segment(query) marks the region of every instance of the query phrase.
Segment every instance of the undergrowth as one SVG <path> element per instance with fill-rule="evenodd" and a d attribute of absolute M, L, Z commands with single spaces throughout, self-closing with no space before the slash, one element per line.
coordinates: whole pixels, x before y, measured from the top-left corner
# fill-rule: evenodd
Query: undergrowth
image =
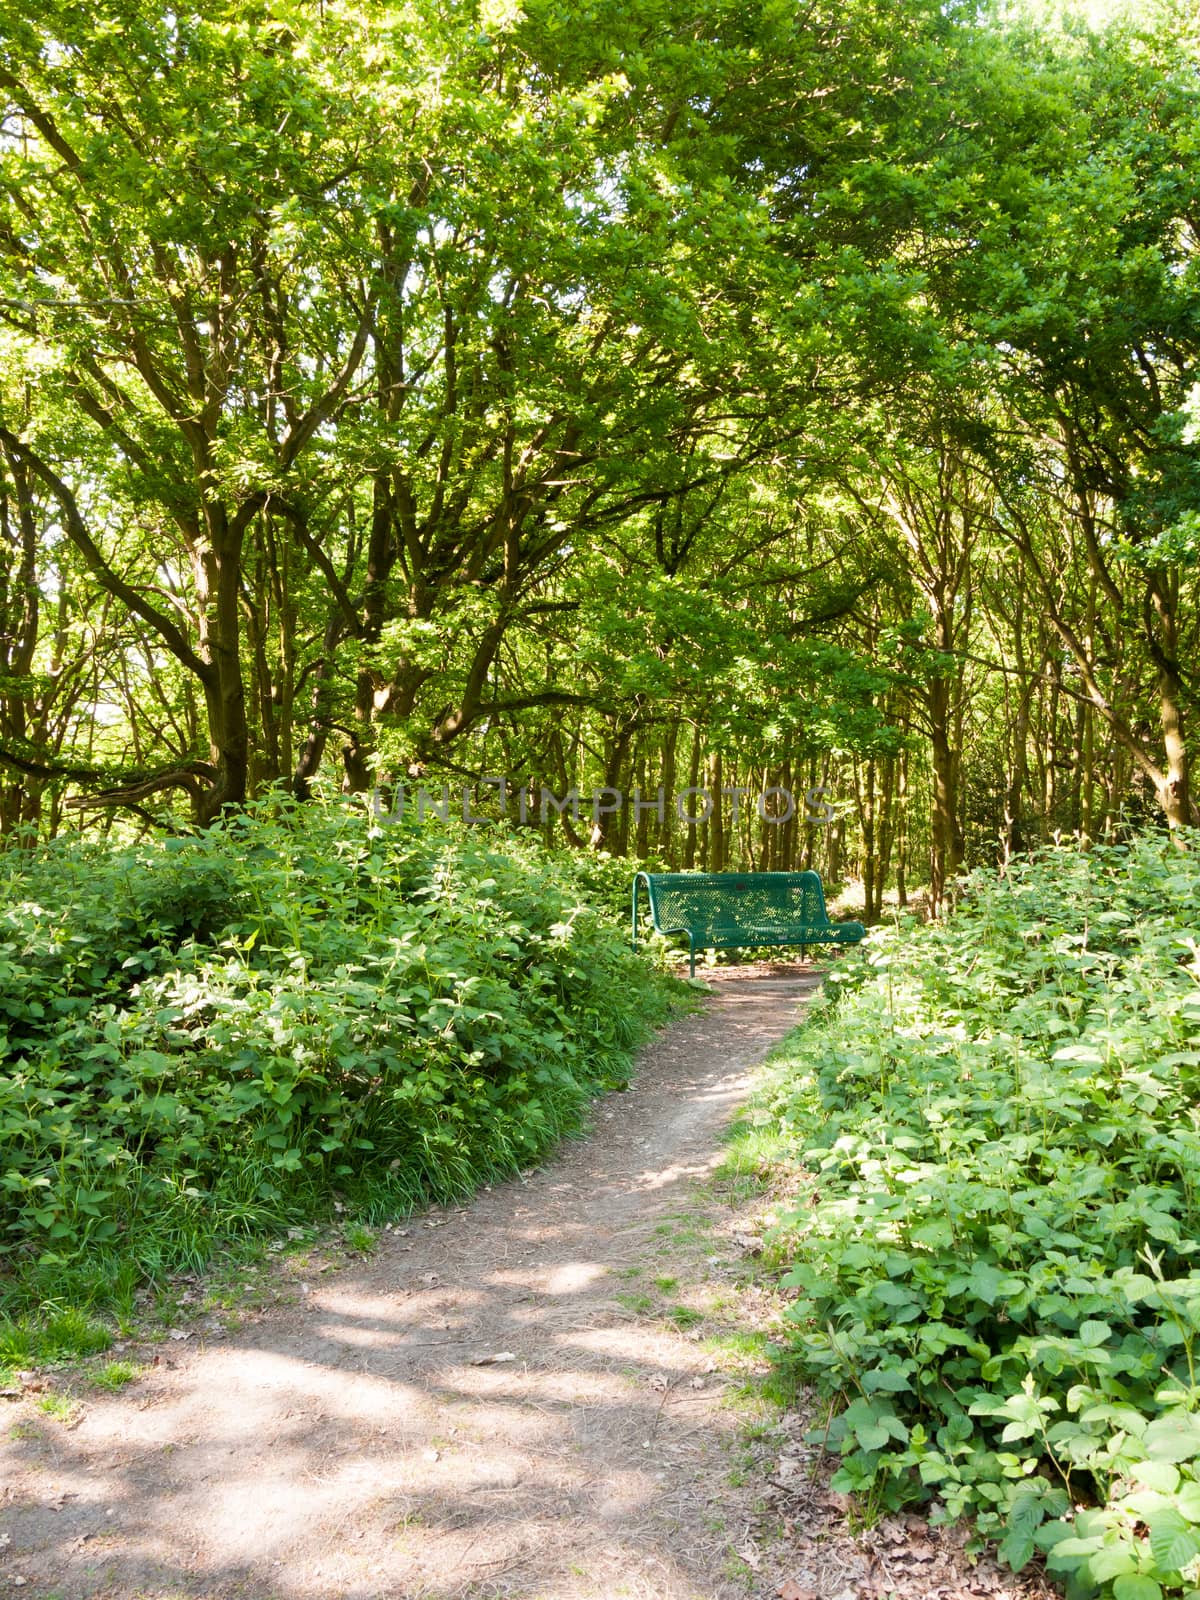
<path fill-rule="evenodd" d="M 424 1202 L 447 1199 L 535 1161 L 556 1139 L 575 1130 L 592 1095 L 625 1082 L 634 1049 L 670 1006 L 671 981 L 628 951 L 624 927 L 589 908 L 586 876 L 532 844 L 376 821 L 346 803 L 246 812 L 202 837 L 117 845 L 75 839 L 0 855 L 0 1305 L 0 1360 L 21 1361 L 58 1347 L 54 1319 L 101 1309 L 127 1313 L 140 1284 L 204 1265 L 218 1244 L 339 1212 L 368 1226 Z"/>
<path fill-rule="evenodd" d="M 1059 848 L 1014 864 L 1007 878 L 975 875 L 959 912 L 942 925 L 875 932 L 863 961 L 836 968 L 803 1028 L 785 1043 L 744 1139 L 774 1140 L 812 1175 L 803 1206 L 785 1216 L 772 1246 L 792 1300 L 785 1362 L 832 1401 L 828 1441 L 842 1456 L 834 1484 L 876 1512 L 931 1501 L 936 1521 L 971 1515 L 1015 1570 L 1041 1554 L 1073 1598 L 1106 1594 L 1118 1600 L 1200 1599 L 1200 1372 L 1200 838 L 1186 856 L 1157 836 L 1085 854 Z"/>

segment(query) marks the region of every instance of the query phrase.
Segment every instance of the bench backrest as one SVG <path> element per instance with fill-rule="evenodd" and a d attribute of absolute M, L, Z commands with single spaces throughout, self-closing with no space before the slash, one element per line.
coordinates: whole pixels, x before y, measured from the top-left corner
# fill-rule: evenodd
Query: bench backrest
<path fill-rule="evenodd" d="M 779 921 L 791 925 L 822 925 L 828 921 L 821 880 L 815 871 L 792 873 L 677 873 L 640 875 L 647 887 L 654 922 L 662 929 L 693 928 L 742 927 L 765 921 Z"/>

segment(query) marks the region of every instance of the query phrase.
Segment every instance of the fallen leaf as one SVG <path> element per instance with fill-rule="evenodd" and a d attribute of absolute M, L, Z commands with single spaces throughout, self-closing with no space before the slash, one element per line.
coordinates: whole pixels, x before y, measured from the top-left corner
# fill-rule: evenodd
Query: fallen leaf
<path fill-rule="evenodd" d="M 786 1580 L 777 1592 L 780 1600 L 821 1600 L 817 1591 L 807 1586 L 801 1585 L 791 1580 Z"/>

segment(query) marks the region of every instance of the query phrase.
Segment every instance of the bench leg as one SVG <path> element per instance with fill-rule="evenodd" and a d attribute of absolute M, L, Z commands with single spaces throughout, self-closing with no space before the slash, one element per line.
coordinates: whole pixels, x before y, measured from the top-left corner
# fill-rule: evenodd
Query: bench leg
<path fill-rule="evenodd" d="M 694 937 L 689 932 L 689 954 L 690 960 L 689 977 L 694 979 L 695 973 L 695 948 Z"/>

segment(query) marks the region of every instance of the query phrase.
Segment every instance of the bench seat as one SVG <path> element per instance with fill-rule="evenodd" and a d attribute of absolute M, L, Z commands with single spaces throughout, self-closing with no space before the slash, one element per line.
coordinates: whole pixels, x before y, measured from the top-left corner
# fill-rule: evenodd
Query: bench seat
<path fill-rule="evenodd" d="M 694 977 L 696 950 L 775 946 L 805 946 L 818 943 L 857 943 L 867 930 L 859 922 L 830 922 L 819 876 L 815 871 L 754 873 L 636 873 L 632 887 L 632 944 L 637 949 L 640 895 L 644 890 L 653 927 L 662 935 L 685 934 L 689 940 L 690 974 Z"/>

